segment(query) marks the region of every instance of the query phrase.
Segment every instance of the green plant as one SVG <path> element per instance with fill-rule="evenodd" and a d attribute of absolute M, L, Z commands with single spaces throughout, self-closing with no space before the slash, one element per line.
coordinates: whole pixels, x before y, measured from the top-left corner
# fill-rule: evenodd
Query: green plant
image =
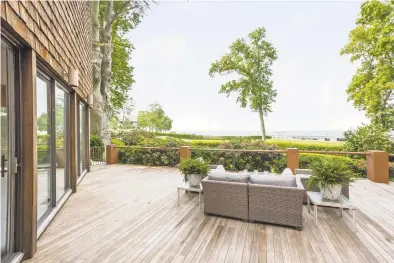
<path fill-rule="evenodd" d="M 152 139 L 155 137 L 154 134 L 140 129 L 131 129 L 127 130 L 111 131 L 111 138 L 115 138 L 121 140 L 124 144 L 128 146 L 137 145 L 145 139 L 147 138 Z"/>
<path fill-rule="evenodd" d="M 206 162 L 201 158 L 195 158 L 197 159 L 189 158 L 191 159 L 186 159 L 182 160 L 179 166 L 182 175 L 184 175 L 184 180 L 187 181 L 187 175 L 194 174 L 203 176 L 202 177 L 202 178 L 206 177 L 210 171 L 209 164 Z"/>
<path fill-rule="evenodd" d="M 103 147 L 104 145 L 104 144 L 100 137 L 96 135 L 91 135 L 90 138 L 90 147 Z"/>
<path fill-rule="evenodd" d="M 121 140 L 117 139 L 113 138 L 115 139 L 111 139 L 111 144 L 115 144 L 117 146 L 125 146 L 125 145 Z"/>
<path fill-rule="evenodd" d="M 370 124 L 361 126 L 356 129 L 345 131 L 345 138 L 346 141 L 345 145 L 345 149 L 349 151 L 357 151 L 364 152 L 370 150 L 381 150 L 389 152 L 394 154 L 394 142 L 390 138 L 390 133 L 384 128 L 380 125 L 376 124 Z"/>
<path fill-rule="evenodd" d="M 180 160 L 179 150 L 165 149 L 152 149 L 125 147 L 127 148 L 120 148 L 118 154 L 118 159 L 119 163 L 126 164 L 135 164 L 153 166 L 165 166 L 174 167 L 179 164 Z"/>
<path fill-rule="evenodd" d="M 309 189 L 315 187 L 324 187 L 337 184 L 344 184 L 348 183 L 353 182 L 352 175 L 350 168 L 346 163 L 342 162 L 338 162 L 333 159 L 322 159 L 311 164 L 312 174 L 308 182 L 307 188 Z"/>

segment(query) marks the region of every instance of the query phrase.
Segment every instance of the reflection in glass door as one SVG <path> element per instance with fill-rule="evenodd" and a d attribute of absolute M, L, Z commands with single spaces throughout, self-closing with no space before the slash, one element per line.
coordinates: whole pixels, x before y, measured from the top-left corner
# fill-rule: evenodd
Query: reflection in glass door
<path fill-rule="evenodd" d="M 14 54 L 12 48 L 2 41 L 1 48 L 1 78 L 0 101 L 0 149 L 1 157 L 0 162 L 1 184 L 1 258 L 2 260 L 13 251 L 14 217 L 14 205 L 15 187 L 14 183 L 16 170 L 14 164 L 16 164 L 15 155 L 15 123 L 14 98 L 13 94 L 14 90 L 13 84 L 14 72 Z"/>
<path fill-rule="evenodd" d="M 79 140 L 79 154 L 78 152 L 79 160 L 79 171 L 78 176 L 81 176 L 87 170 L 87 166 L 86 143 L 86 107 L 83 103 L 79 103 L 79 116 L 78 114 L 79 122 L 78 124 L 79 128 L 79 136 L 78 134 Z"/>
<path fill-rule="evenodd" d="M 37 107 L 37 167 L 38 171 L 37 194 L 37 219 L 40 219 L 50 207 L 51 203 L 51 146 L 51 113 L 50 84 L 49 80 L 39 74 L 36 79 Z"/>

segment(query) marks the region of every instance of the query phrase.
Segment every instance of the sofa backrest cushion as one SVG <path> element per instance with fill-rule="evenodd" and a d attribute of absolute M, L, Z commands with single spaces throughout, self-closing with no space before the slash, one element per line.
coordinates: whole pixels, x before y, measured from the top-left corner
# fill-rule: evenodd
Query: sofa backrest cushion
<path fill-rule="evenodd" d="M 296 187 L 296 179 L 294 176 L 282 175 L 267 175 L 255 174 L 251 174 L 250 177 L 250 183 L 253 184 L 272 185 L 277 186 Z"/>
<path fill-rule="evenodd" d="M 248 183 L 249 181 L 249 175 L 245 173 L 230 173 L 226 171 L 218 169 L 213 169 L 215 170 L 211 170 L 209 174 L 209 180 L 220 181 L 237 182 L 244 183 Z"/>

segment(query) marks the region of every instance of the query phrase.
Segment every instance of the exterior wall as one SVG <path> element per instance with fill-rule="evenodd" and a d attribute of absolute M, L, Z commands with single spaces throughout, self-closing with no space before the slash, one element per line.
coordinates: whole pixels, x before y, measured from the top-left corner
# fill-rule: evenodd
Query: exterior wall
<path fill-rule="evenodd" d="M 67 83 L 68 70 L 71 68 L 79 70 L 79 86 L 76 91 L 80 97 L 86 100 L 88 95 L 92 93 L 91 39 L 91 1 L 9 1 L 5 2 L 1 1 L 1 18 L 8 23 L 11 28 L 36 52 L 38 57 L 44 61 Z"/>

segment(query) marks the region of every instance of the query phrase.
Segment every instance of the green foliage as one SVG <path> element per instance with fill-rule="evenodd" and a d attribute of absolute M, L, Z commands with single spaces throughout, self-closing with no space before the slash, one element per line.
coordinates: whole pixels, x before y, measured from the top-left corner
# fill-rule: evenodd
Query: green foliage
<path fill-rule="evenodd" d="M 146 128 L 150 131 L 167 131 L 171 130 L 172 126 L 172 121 L 165 113 L 162 107 L 158 102 L 154 102 L 153 104 L 149 105 L 149 110 L 147 111 L 142 111 L 138 112 L 137 118 L 138 126 L 142 128 Z"/>
<path fill-rule="evenodd" d="M 272 112 L 271 105 L 275 100 L 277 93 L 273 86 L 273 81 L 271 80 L 272 72 L 272 62 L 277 59 L 276 51 L 272 44 L 266 40 L 266 30 L 262 27 L 255 30 L 248 35 L 248 42 L 243 38 L 237 40 L 231 44 L 230 51 L 218 60 L 212 63 L 209 72 L 210 77 L 216 74 L 224 75 L 233 74 L 237 74 L 238 79 L 234 79 L 222 85 L 219 93 L 223 93 L 228 96 L 232 93 L 237 93 L 237 102 L 244 108 L 248 106 L 253 110 L 259 113 L 261 124 L 263 140 L 265 140 L 265 129 L 263 117 Z"/>
<path fill-rule="evenodd" d="M 321 143 L 315 142 L 293 141 L 286 141 L 276 140 L 270 141 L 269 139 L 266 143 L 270 145 L 275 145 L 277 148 L 281 149 L 296 148 L 300 150 L 304 150 L 325 151 L 343 151 L 344 149 L 343 144 L 339 144 L 328 142 L 330 143 L 324 142 L 319 142 Z"/>
<path fill-rule="evenodd" d="M 349 157 L 339 155 L 313 154 L 300 154 L 300 168 L 307 169 L 313 169 L 313 163 L 314 163 L 327 160 L 339 163 L 342 163 L 348 167 L 351 172 L 353 177 L 366 177 L 366 165 L 365 160 L 353 159 Z"/>
<path fill-rule="evenodd" d="M 210 151 L 205 150 L 201 149 L 196 149 L 192 151 L 192 157 L 195 158 L 201 157 L 210 164 L 222 164 L 226 170 L 235 171 L 241 171 L 245 169 L 251 171 L 255 170 L 262 171 L 272 171 L 277 173 L 281 173 L 286 167 L 287 163 L 286 155 L 282 154 L 270 153 L 246 152 L 232 152 Z"/>
<path fill-rule="evenodd" d="M 137 144 L 139 145 L 137 146 L 152 147 L 179 147 L 186 144 L 183 141 L 175 138 L 145 138 Z"/>
<path fill-rule="evenodd" d="M 152 133 L 139 129 L 131 129 L 129 130 L 125 130 L 111 131 L 111 138 L 115 138 L 120 140 L 121 141 L 126 145 L 130 146 L 135 145 L 140 145 L 140 144 L 145 138 L 152 139 L 155 137 Z"/>
<path fill-rule="evenodd" d="M 111 80 L 110 101 L 112 108 L 112 110 L 117 111 L 123 108 L 124 104 L 131 99 L 129 96 L 129 92 L 135 81 L 134 79 L 133 72 L 134 68 L 129 64 L 134 47 L 126 35 L 140 23 L 145 11 L 148 6 L 144 3 L 129 1 L 114 1 L 113 6 L 113 11 L 116 16 L 112 24 L 112 30 L 111 34 L 113 51 L 112 54 L 112 61 L 111 70 L 112 76 Z M 100 1 L 99 18 L 100 24 L 103 25 L 103 19 L 106 6 L 106 1 Z"/>
<path fill-rule="evenodd" d="M 187 175 L 194 174 L 199 175 L 203 178 L 207 176 L 210 170 L 209 166 L 210 165 L 201 158 L 197 158 L 195 159 L 192 158 L 188 159 L 182 160 L 179 166 L 182 175 L 184 175 L 184 180 L 187 181 Z"/>
<path fill-rule="evenodd" d="M 120 123 L 117 117 L 113 116 L 114 117 L 111 117 L 109 126 L 110 128 L 110 130 L 117 130 L 119 129 L 121 124 Z"/>
<path fill-rule="evenodd" d="M 347 90 L 350 99 L 356 108 L 366 111 L 367 116 L 371 118 L 372 122 L 382 125 L 386 130 L 394 130 L 394 25 L 394 0 L 382 1 L 374 0 L 364 2 L 361 6 L 361 10 L 354 29 L 349 33 L 349 42 L 341 51 L 341 55 L 346 54 L 351 55 L 351 61 L 358 61 L 362 64 L 357 70 Z"/>
<path fill-rule="evenodd" d="M 394 142 L 390 139 L 390 135 L 385 128 L 378 124 L 370 124 L 361 126 L 353 130 L 349 130 L 345 132 L 345 149 L 349 151 L 353 151 L 364 152 L 370 150 L 380 150 L 389 152 L 394 154 Z"/>
<path fill-rule="evenodd" d="M 331 185 L 340 184 L 344 184 L 352 182 L 352 173 L 349 166 L 344 162 L 339 162 L 331 158 L 321 159 L 312 163 L 311 165 L 312 173 L 307 186 L 308 189 L 316 187 L 326 187 Z"/>
<path fill-rule="evenodd" d="M 155 132 L 156 137 L 157 136 L 165 136 L 177 138 L 181 139 L 200 140 L 224 140 L 241 139 L 256 140 L 260 140 L 262 136 L 216 136 L 206 135 L 186 134 L 180 134 L 172 132 L 168 133 L 165 133 Z M 270 139 L 272 137 L 270 136 L 266 136 L 266 139 Z"/>
<path fill-rule="evenodd" d="M 125 146 L 125 145 L 121 140 L 117 139 L 111 139 L 111 144 L 115 144 L 117 146 Z"/>
<path fill-rule="evenodd" d="M 90 138 L 90 147 L 104 147 L 104 144 L 102 140 L 99 136 L 95 135 L 91 135 Z"/>
<path fill-rule="evenodd" d="M 180 161 L 179 150 L 159 149 L 149 149 L 127 148 L 120 148 L 118 156 L 119 163 L 126 164 L 135 164 L 153 166 L 167 166 L 174 167 L 179 164 Z"/>

